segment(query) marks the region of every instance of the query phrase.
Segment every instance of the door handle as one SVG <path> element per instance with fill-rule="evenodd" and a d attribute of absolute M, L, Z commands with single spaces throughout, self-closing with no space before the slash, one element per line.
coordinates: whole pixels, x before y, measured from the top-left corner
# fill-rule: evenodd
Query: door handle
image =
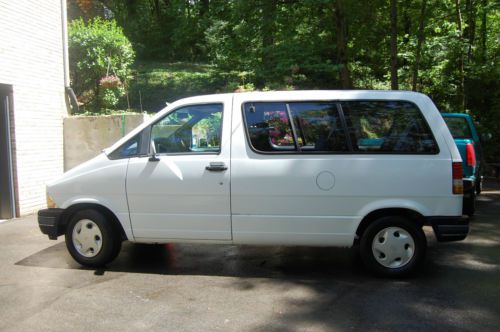
<path fill-rule="evenodd" d="M 227 170 L 227 166 L 222 162 L 210 162 L 210 163 L 207 167 L 206 165 L 206 170 L 211 171 L 213 171 L 218 172 Z"/>

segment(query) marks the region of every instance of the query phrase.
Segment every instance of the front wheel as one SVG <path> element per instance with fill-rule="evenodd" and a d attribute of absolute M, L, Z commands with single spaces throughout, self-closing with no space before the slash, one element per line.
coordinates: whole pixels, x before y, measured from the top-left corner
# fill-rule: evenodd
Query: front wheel
<path fill-rule="evenodd" d="M 424 260 L 427 243 L 425 235 L 421 227 L 415 223 L 403 217 L 394 216 L 392 217 L 383 217 L 376 220 L 371 223 L 362 235 L 360 246 L 361 257 L 365 266 L 373 272 L 382 276 L 395 277 L 401 277 L 409 275 L 415 272 Z"/>
<path fill-rule="evenodd" d="M 66 229 L 65 239 L 67 248 L 72 257 L 80 264 L 91 267 L 100 267 L 112 261 L 118 254 L 121 248 L 121 241 L 120 234 L 115 225 L 111 221 L 106 219 L 99 211 L 90 209 L 76 212 L 71 218 Z"/>

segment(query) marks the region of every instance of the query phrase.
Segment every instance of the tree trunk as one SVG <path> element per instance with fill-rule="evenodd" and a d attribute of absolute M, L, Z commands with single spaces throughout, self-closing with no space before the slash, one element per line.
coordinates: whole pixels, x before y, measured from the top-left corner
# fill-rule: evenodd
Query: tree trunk
<path fill-rule="evenodd" d="M 203 19 L 204 18 L 208 15 L 209 11 L 210 3 L 209 5 L 209 0 L 201 0 L 200 3 L 200 15 Z"/>
<path fill-rule="evenodd" d="M 350 89 L 353 87 L 352 83 L 349 69 L 348 65 L 347 48 L 347 25 L 343 5 L 343 0 L 336 0 L 334 9 L 335 13 L 336 36 L 337 46 L 337 63 L 341 66 L 340 71 L 340 77 L 341 87 L 344 89 Z"/>
<path fill-rule="evenodd" d="M 412 27 L 412 17 L 410 13 L 411 9 L 411 4 L 412 0 L 404 0 L 403 4 L 403 8 L 402 12 L 403 16 L 402 22 L 403 20 L 403 36 L 402 40 L 404 49 L 407 49 L 411 38 L 410 39 Z M 404 68 L 408 68 L 409 66 L 408 61 L 408 57 L 403 57 L 402 60 L 402 64 L 400 61 L 400 65 Z"/>
<path fill-rule="evenodd" d="M 476 24 L 476 16 L 477 12 L 476 7 L 473 0 L 466 0 L 466 26 L 464 29 L 464 36 L 466 37 L 468 44 L 467 56 L 467 60 L 469 63 L 472 59 L 473 55 L 472 51 L 475 40 Z"/>
<path fill-rule="evenodd" d="M 391 74 L 391 90 L 398 90 L 398 75 L 397 70 L 398 72 L 397 55 L 397 0 L 391 0 L 390 3 L 390 52 Z"/>
<path fill-rule="evenodd" d="M 409 43 L 411 38 L 410 38 L 412 26 L 412 19 L 410 11 L 411 11 L 411 0 L 405 0 L 403 6 L 403 42 L 405 45 Z"/>
<path fill-rule="evenodd" d="M 274 62 L 273 58 L 272 49 L 274 44 L 275 26 L 275 18 L 277 6 L 277 0 L 262 0 L 262 7 L 263 10 L 262 15 L 262 30 L 261 28 L 262 36 L 262 66 L 265 72 L 265 74 L 272 70 L 274 66 Z"/>
<path fill-rule="evenodd" d="M 156 17 L 159 23 L 160 21 L 161 23 L 161 11 L 160 4 L 159 0 L 154 0 L 154 12 Z"/>
<path fill-rule="evenodd" d="M 465 90 L 464 92 L 465 87 L 464 80 L 465 82 L 464 71 L 464 61 L 463 48 L 462 50 L 464 40 L 463 35 L 462 20 L 462 16 L 460 8 L 460 0 L 455 0 L 456 10 L 457 21 L 457 25 L 459 32 L 459 42 L 460 46 L 459 55 L 459 85 L 457 93 L 458 97 L 459 105 L 459 111 L 464 113 L 465 109 Z"/>
<path fill-rule="evenodd" d="M 191 7 L 190 0 L 186 0 L 185 2 L 186 16 L 188 19 L 191 18 Z"/>
<path fill-rule="evenodd" d="M 129 17 L 133 16 L 137 14 L 137 0 L 126 0 L 126 3 L 127 13 Z"/>
<path fill-rule="evenodd" d="M 412 82 L 412 91 L 417 91 L 418 72 L 420 63 L 422 46 L 425 36 L 425 18 L 426 12 L 427 0 L 422 0 L 422 4 L 420 14 L 419 21 L 419 25 L 417 39 L 417 43 L 415 53 L 415 61 L 413 69 Z"/>
<path fill-rule="evenodd" d="M 481 18 L 480 39 L 480 51 L 479 58 L 481 62 L 484 62 L 486 58 L 486 54 L 487 28 L 487 11 L 488 1 L 486 0 L 482 0 L 481 3 Z"/>

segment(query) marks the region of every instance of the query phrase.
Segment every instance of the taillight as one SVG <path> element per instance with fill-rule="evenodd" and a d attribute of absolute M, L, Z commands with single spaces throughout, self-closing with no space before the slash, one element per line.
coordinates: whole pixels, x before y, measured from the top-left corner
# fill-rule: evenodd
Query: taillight
<path fill-rule="evenodd" d="M 469 143 L 467 143 L 466 146 L 467 161 L 467 165 L 471 167 L 475 167 L 476 165 L 476 161 L 475 150 L 473 144 Z"/>
<path fill-rule="evenodd" d="M 452 178 L 453 182 L 452 186 L 453 194 L 463 194 L 463 179 L 462 181 L 463 174 L 462 163 L 460 162 L 453 162 L 452 165 Z"/>

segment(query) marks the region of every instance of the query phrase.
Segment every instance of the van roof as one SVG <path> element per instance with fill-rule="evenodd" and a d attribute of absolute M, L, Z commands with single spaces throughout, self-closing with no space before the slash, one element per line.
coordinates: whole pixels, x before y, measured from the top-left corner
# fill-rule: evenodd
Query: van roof
<path fill-rule="evenodd" d="M 176 103 L 181 101 L 183 102 L 190 101 L 195 102 L 201 99 L 209 99 L 224 96 L 233 96 L 239 99 L 250 100 L 260 99 L 264 100 L 281 99 L 326 99 L 330 100 L 335 99 L 341 100 L 350 99 L 398 99 L 411 100 L 423 98 L 429 98 L 420 92 L 396 90 L 291 90 L 289 91 L 264 91 L 242 92 L 202 95 L 184 98 L 176 101 Z"/>

